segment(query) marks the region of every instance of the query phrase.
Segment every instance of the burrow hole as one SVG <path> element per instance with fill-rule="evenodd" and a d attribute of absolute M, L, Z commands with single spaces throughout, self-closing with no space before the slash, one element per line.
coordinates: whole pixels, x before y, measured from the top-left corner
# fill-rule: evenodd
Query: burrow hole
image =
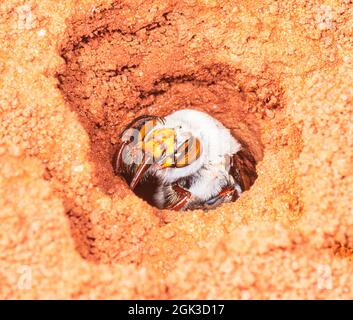
<path fill-rule="evenodd" d="M 258 161 L 262 160 L 264 150 L 261 141 L 261 129 L 259 124 L 264 110 L 276 110 L 280 105 L 281 93 L 276 82 L 269 78 L 252 75 L 228 64 L 218 62 L 214 57 L 215 51 L 199 40 L 197 34 L 187 38 L 172 36 L 179 33 L 181 23 L 186 29 L 193 29 L 193 21 L 185 20 L 182 12 L 166 11 L 149 21 L 127 24 L 126 13 L 123 8 L 112 7 L 80 20 L 75 21 L 67 39 L 62 45 L 61 54 L 66 63 L 58 73 L 59 86 L 71 108 L 78 114 L 79 118 L 89 135 L 91 143 L 90 159 L 95 165 L 95 178 L 98 186 L 108 194 L 124 194 L 131 192 L 123 178 L 113 175 L 112 159 L 117 147 L 118 137 L 127 124 L 136 117 L 146 114 L 165 116 L 177 110 L 188 108 L 204 111 L 223 123 L 254 157 Z M 150 188 L 137 188 L 136 193 L 150 203 L 151 197 Z"/>

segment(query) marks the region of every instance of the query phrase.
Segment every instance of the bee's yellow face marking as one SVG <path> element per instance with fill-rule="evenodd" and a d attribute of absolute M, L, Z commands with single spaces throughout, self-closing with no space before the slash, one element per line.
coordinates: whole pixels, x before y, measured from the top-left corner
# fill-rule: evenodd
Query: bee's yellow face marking
<path fill-rule="evenodd" d="M 175 150 L 174 148 L 175 144 L 176 134 L 174 130 L 170 128 L 164 128 L 162 129 L 158 129 L 154 130 L 147 136 L 145 140 L 140 142 L 140 145 L 143 150 L 153 156 L 156 161 L 162 158 L 162 156 L 168 157 L 174 154 Z"/>
<path fill-rule="evenodd" d="M 147 154 L 153 158 L 153 161 L 159 164 L 161 168 L 168 168 L 172 167 L 177 168 L 181 168 L 190 164 L 199 158 L 201 154 L 201 145 L 200 140 L 192 136 L 187 139 L 181 144 L 177 145 L 176 131 L 171 128 L 162 128 L 153 130 L 152 126 L 156 125 L 153 120 L 148 122 L 141 128 L 137 144 L 137 148 L 144 151 Z"/>
<path fill-rule="evenodd" d="M 158 124 L 158 120 L 157 119 L 153 119 L 144 123 L 144 124 L 139 131 L 139 143 L 142 143 L 148 133 Z"/>

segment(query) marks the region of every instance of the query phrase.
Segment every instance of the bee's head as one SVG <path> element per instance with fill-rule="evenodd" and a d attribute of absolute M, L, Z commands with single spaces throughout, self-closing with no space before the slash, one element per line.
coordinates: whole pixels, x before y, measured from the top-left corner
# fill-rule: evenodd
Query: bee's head
<path fill-rule="evenodd" d="M 168 171 L 170 172 L 179 169 L 185 168 L 189 166 L 199 159 L 202 152 L 200 140 L 187 131 L 181 131 L 174 128 L 163 127 L 155 128 L 156 127 L 147 128 L 148 122 L 137 132 L 136 131 L 133 139 L 131 139 L 131 133 L 129 134 L 130 138 L 130 147 L 126 148 L 126 152 L 131 152 L 131 150 L 140 154 L 137 164 L 135 161 L 136 168 L 129 186 L 134 189 L 150 168 L 158 174 Z"/>

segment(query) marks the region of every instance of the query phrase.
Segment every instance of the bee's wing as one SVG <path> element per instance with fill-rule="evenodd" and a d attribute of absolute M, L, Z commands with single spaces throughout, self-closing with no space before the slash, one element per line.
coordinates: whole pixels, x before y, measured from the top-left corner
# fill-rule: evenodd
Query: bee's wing
<path fill-rule="evenodd" d="M 248 190 L 257 178 L 256 167 L 256 161 L 250 152 L 247 148 L 243 148 L 231 157 L 231 165 L 230 172 L 238 183 L 243 191 Z"/>

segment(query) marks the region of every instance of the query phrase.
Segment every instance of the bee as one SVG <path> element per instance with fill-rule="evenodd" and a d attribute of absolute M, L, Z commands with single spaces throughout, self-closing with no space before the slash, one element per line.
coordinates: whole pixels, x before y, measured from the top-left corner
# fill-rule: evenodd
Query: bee
<path fill-rule="evenodd" d="M 114 173 L 124 175 L 132 190 L 149 179 L 157 180 L 153 195 L 153 202 L 158 208 L 178 211 L 196 209 L 212 209 L 224 203 L 234 201 L 239 197 L 242 192 L 249 189 L 257 177 L 256 170 L 256 161 L 247 148 L 231 135 L 230 130 L 224 127 L 223 124 L 206 113 L 189 109 L 183 109 L 175 112 L 165 117 L 146 115 L 134 119 L 125 129 L 120 136 L 119 144 L 113 160 Z"/>

